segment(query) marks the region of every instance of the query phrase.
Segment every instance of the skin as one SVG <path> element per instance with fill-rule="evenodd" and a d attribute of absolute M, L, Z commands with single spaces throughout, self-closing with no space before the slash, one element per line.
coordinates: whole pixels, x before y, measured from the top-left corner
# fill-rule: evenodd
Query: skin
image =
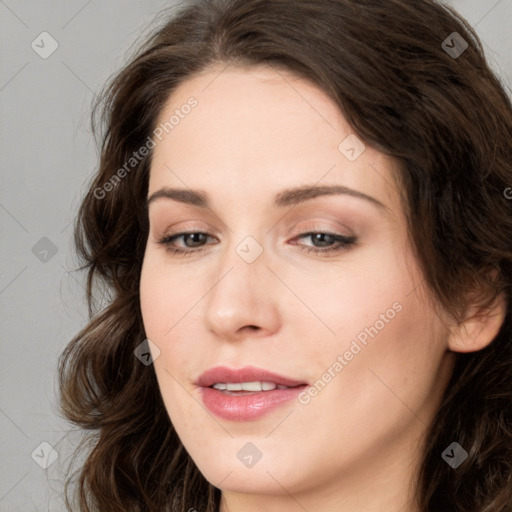
<path fill-rule="evenodd" d="M 399 163 L 368 145 L 356 161 L 349 161 L 337 147 L 353 131 L 335 104 L 317 87 L 288 73 L 268 67 L 236 68 L 211 68 L 182 83 L 171 95 L 159 120 L 164 122 L 193 95 L 199 104 L 156 144 L 151 167 L 148 196 L 165 186 L 201 190 L 210 196 L 207 209 L 163 197 L 149 205 L 150 228 L 140 282 L 141 311 L 147 336 L 160 351 L 154 367 L 165 406 L 181 441 L 207 480 L 222 490 L 221 512 L 378 511 L 415 512 L 421 510 L 412 498 L 426 426 L 436 411 L 452 370 L 455 351 L 478 350 L 493 340 L 504 315 L 456 324 L 431 300 L 410 245 L 394 179 Z M 292 401 L 257 420 L 237 423 L 214 417 L 203 405 L 194 380 L 207 369 L 220 364 L 236 368 L 251 364 L 312 384 L 331 368 L 331 381 L 306 404 Z M 334 185 L 344 185 L 373 197 L 385 205 L 387 211 L 363 199 L 344 194 L 320 196 L 297 205 L 280 208 L 272 205 L 274 196 L 283 189 L 303 185 Z M 373 325 L 397 302 L 402 309 L 337 373 L 331 367 L 364 329 Z M 312 231 L 357 237 L 354 246 L 318 256 L 299 249 L 315 247 L 315 238 L 300 235 Z M 185 231 L 210 234 L 198 243 L 180 236 L 170 245 L 191 251 L 190 256 L 172 255 L 158 239 Z M 248 236 L 254 237 L 263 251 L 253 263 L 245 262 L 235 249 Z M 241 463 L 236 453 L 249 441 L 261 451 L 262 459 L 250 469 Z"/>

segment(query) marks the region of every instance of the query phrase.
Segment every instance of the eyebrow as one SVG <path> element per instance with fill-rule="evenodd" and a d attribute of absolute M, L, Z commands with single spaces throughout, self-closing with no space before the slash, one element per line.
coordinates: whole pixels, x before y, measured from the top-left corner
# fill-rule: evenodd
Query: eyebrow
<path fill-rule="evenodd" d="M 347 195 L 368 201 L 369 202 L 380 209 L 390 213 L 389 208 L 384 204 L 375 198 L 356 190 L 340 185 L 331 185 L 327 186 L 302 186 L 283 190 L 276 195 L 274 199 L 274 206 L 282 208 L 296 205 L 320 196 L 339 195 Z M 208 197 L 205 192 L 197 190 L 174 188 L 169 188 L 165 187 L 151 194 L 148 198 L 146 204 L 147 207 L 156 200 L 164 198 L 173 200 L 203 208 L 210 208 Z"/>

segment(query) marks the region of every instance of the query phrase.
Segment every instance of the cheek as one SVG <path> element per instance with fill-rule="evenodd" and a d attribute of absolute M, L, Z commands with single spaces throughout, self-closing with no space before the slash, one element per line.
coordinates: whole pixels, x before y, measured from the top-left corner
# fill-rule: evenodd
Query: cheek
<path fill-rule="evenodd" d="M 360 260 L 348 271 L 343 273 L 343 277 L 331 283 L 323 297 L 316 292 L 308 297 L 332 332 L 322 329 L 325 333 L 309 355 L 309 359 L 316 370 L 315 379 L 329 380 L 329 372 L 336 375 L 329 386 L 329 400 L 336 399 L 335 394 L 350 403 L 357 397 L 360 401 L 378 409 L 385 408 L 390 401 L 401 407 L 398 396 L 404 396 L 417 405 L 426 399 L 429 391 L 434 385 L 439 365 L 445 350 L 445 332 L 430 306 L 419 269 L 415 264 L 410 253 L 400 247 L 381 244 L 378 252 L 368 252 L 364 261 Z"/>
<path fill-rule="evenodd" d="M 187 329 L 191 322 L 195 325 L 193 305 L 197 300 L 193 287 L 180 282 L 179 273 L 167 271 L 155 261 L 151 254 L 148 254 L 144 262 L 141 274 L 140 287 L 140 301 L 142 317 L 146 335 L 159 349 L 159 356 L 155 359 L 153 364 L 158 383 L 167 412 L 179 430 L 188 432 L 200 442 L 200 429 L 196 421 L 189 421 L 190 416 L 182 412 L 197 405 L 183 389 L 183 384 L 187 385 L 184 375 L 179 372 L 191 361 L 190 350 L 197 351 L 197 347 L 192 347 L 192 343 L 183 343 L 187 336 Z M 178 334 L 181 342 L 177 344 Z"/>
<path fill-rule="evenodd" d="M 369 346 L 371 340 L 388 336 L 392 340 L 391 332 L 397 329 L 404 316 L 410 315 L 402 311 L 407 303 L 411 303 L 406 309 L 412 308 L 410 293 L 419 281 L 419 277 L 409 274 L 405 265 L 404 255 L 389 243 L 382 241 L 374 249 L 362 250 L 333 271 L 319 286 L 313 286 L 311 282 L 303 283 L 297 294 L 304 297 L 304 301 L 317 316 L 316 325 L 317 332 L 321 332 L 320 343 L 314 345 L 316 354 L 324 365 L 326 354 L 331 358 L 350 350 L 353 340 L 357 340 L 362 348 Z M 315 325 L 311 324 L 310 333 Z"/>
<path fill-rule="evenodd" d="M 173 330 L 186 317 L 193 314 L 193 307 L 200 296 L 200 291 L 193 281 L 184 281 L 180 278 L 180 274 L 173 269 L 167 268 L 159 261 L 157 257 L 149 253 L 146 257 L 142 269 L 140 283 L 140 302 L 143 321 L 147 336 L 156 340 L 171 341 Z"/>
<path fill-rule="evenodd" d="M 445 349 L 445 332 L 421 296 L 411 290 L 405 280 L 402 285 L 392 289 L 385 287 L 369 295 L 372 300 L 346 303 L 346 310 L 339 316 L 337 336 L 316 355 L 315 365 L 318 369 L 316 378 L 320 380 L 318 398 L 312 399 L 311 404 L 319 414 L 325 414 L 344 431 L 342 438 L 353 435 L 370 443 L 372 439 L 385 438 L 419 419 L 426 422 L 438 396 L 445 374 L 441 375 L 442 359 Z M 329 381 L 322 389 L 322 382 Z M 330 377 L 329 370 L 335 377 Z"/>

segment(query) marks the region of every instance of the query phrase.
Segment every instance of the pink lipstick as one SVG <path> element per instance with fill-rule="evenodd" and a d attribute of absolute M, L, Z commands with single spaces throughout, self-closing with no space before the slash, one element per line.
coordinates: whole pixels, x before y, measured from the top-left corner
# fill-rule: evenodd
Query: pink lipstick
<path fill-rule="evenodd" d="M 203 402 L 210 412 L 223 419 L 234 421 L 248 421 L 257 419 L 296 398 L 309 384 L 262 369 L 250 366 L 239 369 L 231 369 L 227 367 L 217 366 L 208 370 L 201 375 L 195 383 L 200 389 Z"/>

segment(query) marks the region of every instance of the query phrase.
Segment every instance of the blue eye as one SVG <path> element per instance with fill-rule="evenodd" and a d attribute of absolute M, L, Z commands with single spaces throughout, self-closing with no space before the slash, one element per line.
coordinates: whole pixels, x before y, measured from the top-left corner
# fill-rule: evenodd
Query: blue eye
<path fill-rule="evenodd" d="M 300 235 L 295 238 L 300 239 L 309 237 L 313 242 L 313 246 L 304 245 L 300 245 L 300 250 L 308 253 L 321 254 L 328 253 L 332 254 L 341 252 L 350 248 L 356 243 L 356 238 L 325 232 L 308 232 Z M 163 237 L 157 243 L 164 246 L 169 253 L 179 256 L 190 256 L 204 250 L 204 245 L 208 238 L 214 238 L 205 232 L 198 231 L 196 232 L 185 232 Z M 185 248 L 176 246 L 175 241 L 181 238 Z"/>
<path fill-rule="evenodd" d="M 197 231 L 199 232 L 185 232 L 161 238 L 157 243 L 164 245 L 167 251 L 175 255 L 190 256 L 194 253 L 200 252 L 202 249 L 202 242 L 209 237 L 207 233 Z M 185 249 L 174 246 L 174 240 L 182 238 L 185 243 L 185 246 L 193 250 L 190 250 Z M 192 246 L 187 245 L 187 241 L 192 240 Z M 194 247 L 199 247 L 199 249 L 194 249 Z"/>
<path fill-rule="evenodd" d="M 347 237 L 342 235 L 323 232 L 309 232 L 301 235 L 297 238 L 309 237 L 316 242 L 320 243 L 320 246 L 302 246 L 299 248 L 307 253 L 313 252 L 314 254 L 340 252 L 348 249 L 354 245 L 356 241 L 356 237 Z M 321 249 L 327 245 L 326 244 L 331 246 Z M 334 243 L 335 245 L 329 245 Z"/>

